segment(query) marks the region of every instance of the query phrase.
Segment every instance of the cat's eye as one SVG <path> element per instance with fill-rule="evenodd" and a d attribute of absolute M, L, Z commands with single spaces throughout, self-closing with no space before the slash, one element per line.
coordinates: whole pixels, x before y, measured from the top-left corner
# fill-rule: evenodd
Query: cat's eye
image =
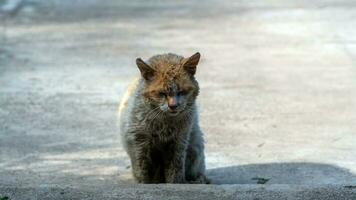
<path fill-rule="evenodd" d="M 164 92 L 160 92 L 158 93 L 160 97 L 166 97 L 166 93 Z"/>
<path fill-rule="evenodd" d="M 178 96 L 185 95 L 187 94 L 187 91 L 182 91 L 184 90 L 180 91 L 176 94 L 180 95 Z"/>

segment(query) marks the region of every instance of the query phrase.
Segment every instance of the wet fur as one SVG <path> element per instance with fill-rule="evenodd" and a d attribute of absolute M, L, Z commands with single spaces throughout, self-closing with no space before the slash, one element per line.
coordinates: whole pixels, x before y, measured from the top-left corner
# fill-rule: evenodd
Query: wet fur
<path fill-rule="evenodd" d="M 209 183 L 209 180 L 205 177 L 204 144 L 202 133 L 198 124 L 198 119 L 197 108 L 195 102 L 196 98 L 199 93 L 199 87 L 197 82 L 194 77 L 194 73 L 187 66 L 182 67 L 188 60 L 182 57 L 172 54 L 165 54 L 152 57 L 147 62 L 150 67 L 155 71 L 154 75 L 141 71 L 142 76 L 132 83 L 120 105 L 119 112 L 121 137 L 123 145 L 131 160 L 132 170 L 135 180 L 140 183 Z M 186 92 L 183 99 L 184 103 L 179 114 L 175 116 L 171 116 L 162 110 L 163 108 L 158 106 L 162 104 L 164 106 L 162 98 L 157 95 L 163 89 L 167 94 L 177 92 L 178 89 Z"/>

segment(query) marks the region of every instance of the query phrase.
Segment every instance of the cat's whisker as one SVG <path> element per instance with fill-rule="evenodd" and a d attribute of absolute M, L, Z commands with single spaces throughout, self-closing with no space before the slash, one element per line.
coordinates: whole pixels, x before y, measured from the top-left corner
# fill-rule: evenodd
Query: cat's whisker
<path fill-rule="evenodd" d="M 144 120 L 145 121 L 151 116 L 155 113 L 155 110 L 156 112 L 158 108 L 159 110 L 159 106 L 156 107 L 148 112 Z"/>
<path fill-rule="evenodd" d="M 164 112 L 160 110 L 156 113 L 156 115 L 151 119 L 150 126 L 158 116 Z"/>
<path fill-rule="evenodd" d="M 149 118 L 155 114 L 156 114 L 156 112 L 160 107 L 158 106 L 154 108 L 149 111 L 148 112 L 145 116 L 143 120 L 142 120 L 143 122 L 150 121 L 149 119 L 148 121 Z M 134 125 L 131 125 L 131 127 L 136 127 L 142 129 L 140 128 L 145 128 L 141 126 L 143 125 L 137 124 Z"/>

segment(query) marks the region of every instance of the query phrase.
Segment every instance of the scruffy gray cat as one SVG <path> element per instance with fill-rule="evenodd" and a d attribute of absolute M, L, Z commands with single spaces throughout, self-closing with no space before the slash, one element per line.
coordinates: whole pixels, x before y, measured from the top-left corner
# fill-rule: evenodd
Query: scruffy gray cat
<path fill-rule="evenodd" d="M 195 101 L 199 91 L 199 87 L 194 75 L 201 55 L 197 53 L 188 58 L 169 53 L 170 54 L 157 55 L 150 58 L 146 63 L 139 58 L 135 61 L 141 73 L 141 77 L 134 82 L 129 88 L 119 108 L 120 128 L 124 147 L 130 157 L 134 178 L 140 183 L 210 183 L 205 175 L 204 144 L 202 133 L 198 124 L 198 117 Z"/>

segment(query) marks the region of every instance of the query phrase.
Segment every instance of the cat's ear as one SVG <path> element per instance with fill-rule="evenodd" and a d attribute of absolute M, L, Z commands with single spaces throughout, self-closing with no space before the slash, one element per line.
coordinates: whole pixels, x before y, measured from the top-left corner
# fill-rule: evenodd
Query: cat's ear
<path fill-rule="evenodd" d="M 142 77 L 146 80 L 152 80 L 154 76 L 155 70 L 150 66 L 144 62 L 141 58 L 137 58 L 136 60 L 136 64 L 138 67 L 141 73 Z"/>
<path fill-rule="evenodd" d="M 196 66 L 198 65 L 200 58 L 200 53 L 198 52 L 188 58 L 185 58 L 183 62 L 184 62 L 183 66 L 184 68 L 189 74 L 194 75 L 196 72 Z"/>

